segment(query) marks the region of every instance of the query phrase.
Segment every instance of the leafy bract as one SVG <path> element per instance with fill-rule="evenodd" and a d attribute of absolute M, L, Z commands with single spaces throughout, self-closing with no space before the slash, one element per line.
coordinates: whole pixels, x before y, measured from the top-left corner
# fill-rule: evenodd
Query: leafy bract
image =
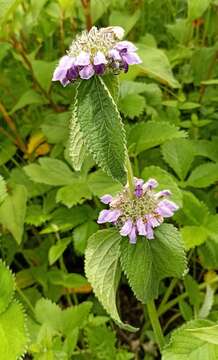
<path fill-rule="evenodd" d="M 0 223 L 8 229 L 11 233 L 19 245 L 22 240 L 26 210 L 27 194 L 26 188 L 21 185 L 16 185 L 8 195 L 0 206 Z"/>
<path fill-rule="evenodd" d="M 77 89 L 77 94 L 78 108 L 77 115 L 78 123 L 86 144 L 89 150 L 93 155 L 96 161 L 104 170 L 122 183 L 126 183 L 125 160 L 126 153 L 125 146 L 125 134 L 120 116 L 113 99 L 103 81 L 99 77 L 95 77 L 87 81 L 81 81 Z"/>
<path fill-rule="evenodd" d="M 211 341 L 214 337 L 214 332 L 216 332 L 216 339 L 217 337 L 217 328 L 213 322 L 206 320 L 195 320 L 186 324 L 172 333 L 171 339 L 169 343 L 163 351 L 163 360 L 206 360 L 204 359 L 216 360 L 218 357 L 218 346 Z"/>
<path fill-rule="evenodd" d="M 126 239 L 123 239 L 121 246 L 121 265 L 127 277 L 131 287 L 136 296 L 141 302 L 145 303 L 157 297 L 158 296 L 159 284 L 161 279 L 172 276 L 181 278 L 186 270 L 186 259 L 182 241 L 178 230 L 169 224 L 164 224 L 155 230 L 155 240 L 148 240 L 145 238 L 139 238 L 136 245 L 130 245 Z"/>
<path fill-rule="evenodd" d="M 166 122 L 147 121 L 149 122 L 144 122 L 136 124 L 132 127 L 130 132 L 128 142 L 130 148 L 131 145 L 131 151 L 136 155 L 143 151 L 162 144 L 166 141 L 175 138 L 185 137 L 185 132 L 179 130 L 176 126 Z"/>
<path fill-rule="evenodd" d="M 119 263 L 120 249 L 121 237 L 115 229 L 109 230 L 101 230 L 92 235 L 89 240 L 85 254 L 85 271 L 88 279 L 91 284 L 96 295 L 106 310 L 117 324 L 124 329 L 131 331 L 135 331 L 136 329 L 122 322 L 119 316 L 116 305 L 116 293 L 120 278 L 121 272 L 120 261 Z"/>

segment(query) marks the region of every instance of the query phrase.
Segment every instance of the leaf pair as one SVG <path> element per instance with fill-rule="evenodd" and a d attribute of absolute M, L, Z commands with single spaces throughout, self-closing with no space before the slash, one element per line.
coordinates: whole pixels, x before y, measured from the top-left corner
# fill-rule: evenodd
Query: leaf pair
<path fill-rule="evenodd" d="M 126 147 L 125 134 L 122 122 L 114 100 L 117 96 L 117 84 L 114 75 L 113 78 L 105 77 L 105 82 L 99 77 L 95 77 L 87 81 L 81 81 L 77 88 L 77 92 L 74 104 L 73 114 L 71 122 L 69 152 L 73 165 L 76 170 L 80 170 L 86 153 L 86 147 L 90 151 L 97 163 L 101 166 L 104 171 L 125 185 L 126 179 L 125 163 L 126 153 Z"/>
<path fill-rule="evenodd" d="M 150 241 L 145 238 L 139 238 L 136 245 L 131 245 L 126 238 L 122 238 L 115 229 L 102 230 L 92 235 L 89 240 L 86 252 L 85 269 L 87 277 L 92 286 L 94 291 L 106 310 L 115 321 L 123 328 L 130 331 L 138 330 L 129 325 L 123 323 L 120 319 L 116 305 L 116 294 L 119 283 L 122 270 L 123 270 L 135 295 L 140 301 L 144 303 L 158 296 L 158 292 L 160 280 L 169 276 L 181 277 L 184 273 L 186 269 L 186 261 L 183 246 L 179 232 L 171 225 L 164 224 L 155 231 L 155 239 Z"/>

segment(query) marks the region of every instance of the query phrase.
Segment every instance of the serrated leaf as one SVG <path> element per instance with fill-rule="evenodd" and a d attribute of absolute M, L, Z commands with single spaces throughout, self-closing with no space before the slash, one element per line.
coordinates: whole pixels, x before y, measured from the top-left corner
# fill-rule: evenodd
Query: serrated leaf
<path fill-rule="evenodd" d="M 91 192 L 88 186 L 87 181 L 88 180 L 82 179 L 77 179 L 71 182 L 71 184 L 66 186 L 59 189 L 57 193 L 56 200 L 57 202 L 61 202 L 69 208 L 75 205 L 83 203 L 84 201 L 92 198 Z"/>
<path fill-rule="evenodd" d="M 182 206 L 182 194 L 176 183 L 171 175 L 171 174 L 159 167 L 155 166 L 149 166 L 144 168 L 141 174 L 141 176 L 144 180 L 148 180 L 149 178 L 153 178 L 157 180 L 159 184 L 158 188 L 158 192 L 160 190 L 168 189 L 170 190 L 172 194 L 171 198 L 177 205 Z"/>
<path fill-rule="evenodd" d="M 51 284 L 62 286 L 68 288 L 78 288 L 83 286 L 87 286 L 88 284 L 87 280 L 81 275 L 76 273 L 67 273 L 61 270 L 52 270 L 48 272 L 48 278 Z"/>
<path fill-rule="evenodd" d="M 6 183 L 2 176 L 0 174 L 0 203 L 2 203 L 6 197 L 7 196 L 7 192 Z"/>
<path fill-rule="evenodd" d="M 15 287 L 15 281 L 14 277 L 8 267 L 1 261 L 0 262 L 0 314 L 6 310 L 6 309 L 9 305 L 12 299 L 14 293 Z"/>
<path fill-rule="evenodd" d="M 91 350 L 92 358 L 96 360 L 108 360 L 115 359 L 116 357 L 116 349 L 115 347 L 116 337 L 114 332 L 104 324 L 100 326 L 87 326 L 85 330 L 85 334 L 87 338 L 89 349 Z"/>
<path fill-rule="evenodd" d="M 95 77 L 87 81 L 81 81 L 77 89 L 78 111 L 78 122 L 88 148 L 93 155 L 98 164 L 108 173 L 112 175 L 116 179 L 123 183 L 126 183 L 125 159 L 126 155 L 125 144 L 125 135 L 124 130 L 120 116 L 112 97 L 103 82 L 99 77 Z"/>
<path fill-rule="evenodd" d="M 28 339 L 26 328 L 26 324 L 24 311 L 19 303 L 13 301 L 5 312 L 0 315 L 0 358 L 2 359 L 13 360 L 18 359 L 22 357 L 26 351 L 27 347 Z"/>
<path fill-rule="evenodd" d="M 39 159 L 39 164 L 32 164 L 28 165 L 23 168 L 25 172 L 30 178 L 32 181 L 55 186 L 65 185 L 69 185 L 75 179 L 75 175 L 70 169 L 63 161 L 56 159 L 45 157 Z"/>
<path fill-rule="evenodd" d="M 146 104 L 145 99 L 144 97 L 138 94 L 131 94 L 124 98 L 119 101 L 119 108 L 120 110 L 125 116 L 130 118 L 131 119 L 132 119 L 141 115 L 145 109 Z"/>
<path fill-rule="evenodd" d="M 218 346 L 214 344 L 209 343 L 206 338 L 202 339 L 198 338 L 194 334 L 196 330 L 196 334 L 201 331 L 201 328 L 209 327 L 213 327 L 214 323 L 210 321 L 204 320 L 195 320 L 186 324 L 172 333 L 171 340 L 168 345 L 164 348 L 162 355 L 163 360 L 216 360 L 218 357 Z"/>
<path fill-rule="evenodd" d="M 217 181 L 218 181 L 218 164 L 210 162 L 211 163 L 208 163 L 202 164 L 196 167 L 192 172 L 186 182 L 186 186 L 190 186 L 198 188 L 204 188 L 209 186 L 213 184 Z"/>
<path fill-rule="evenodd" d="M 62 325 L 62 313 L 61 308 L 50 300 L 48 299 L 41 298 L 41 299 L 37 301 L 35 308 L 35 314 L 37 321 L 41 324 L 46 324 L 52 329 L 58 331 L 61 329 Z"/>
<path fill-rule="evenodd" d="M 179 130 L 176 126 L 171 124 L 168 122 L 163 122 L 150 121 L 146 122 L 139 123 L 132 127 L 129 136 L 128 143 L 130 147 L 134 149 L 134 154 L 137 155 L 141 152 L 156 146 L 163 144 L 164 142 L 173 138 L 178 138 L 186 136 L 184 132 Z"/>
<path fill-rule="evenodd" d="M 128 243 L 127 239 L 123 239 L 121 246 L 121 266 L 127 277 L 131 287 L 136 296 L 141 302 L 145 303 L 157 297 L 158 296 L 159 284 L 161 279 L 172 276 L 180 278 L 184 273 L 186 269 L 186 260 L 183 245 L 180 234 L 176 228 L 169 224 L 164 224 L 155 230 L 155 240 L 148 240 L 145 238 L 139 238 L 136 245 L 133 246 Z"/>
<path fill-rule="evenodd" d="M 195 154 L 199 156 L 203 156 L 206 157 L 215 162 L 218 162 L 218 149 L 216 141 L 200 140 L 192 140 L 192 143 L 194 147 Z"/>
<path fill-rule="evenodd" d="M 194 147 L 191 141 L 187 139 L 174 139 L 162 145 L 162 152 L 164 159 L 168 164 L 175 172 L 181 180 L 184 180 L 191 166 L 193 160 L 195 156 Z"/>
<path fill-rule="evenodd" d="M 52 265 L 58 260 L 65 250 L 70 242 L 71 242 L 71 237 L 62 239 L 54 245 L 50 247 L 48 255 L 49 260 L 49 264 Z"/>
<path fill-rule="evenodd" d="M 75 328 L 82 328 L 85 324 L 87 320 L 88 316 L 93 305 L 92 302 L 90 302 L 86 301 L 76 306 L 70 307 L 62 311 L 62 318 L 63 316 L 62 323 L 62 331 L 65 335 L 69 335 Z"/>
<path fill-rule="evenodd" d="M 50 220 L 51 216 L 50 214 L 46 214 L 43 210 L 43 208 L 39 205 L 30 205 L 27 207 L 27 211 L 25 219 L 25 223 L 28 224 L 36 226 L 40 226 L 41 225 L 47 221 Z"/>
<path fill-rule="evenodd" d="M 112 97 L 115 102 L 116 103 L 117 103 L 119 96 L 120 89 L 119 88 L 119 77 L 112 74 L 107 74 L 102 77 L 102 79 L 103 81 L 110 93 Z"/>
<path fill-rule="evenodd" d="M 77 171 L 80 171 L 86 155 L 86 148 L 82 132 L 81 133 L 80 126 L 78 120 L 78 100 L 79 99 L 75 98 L 70 125 L 69 143 L 68 147 L 68 151 L 70 159 L 71 159 L 73 168 Z"/>
<path fill-rule="evenodd" d="M 207 240 L 208 236 L 208 234 L 206 230 L 203 226 L 185 226 L 180 230 L 184 243 L 185 247 L 187 250 L 196 246 L 198 246 L 205 242 Z"/>
<path fill-rule="evenodd" d="M 95 293 L 99 300 L 115 322 L 121 327 L 130 331 L 136 331 L 136 329 L 122 322 L 119 316 L 116 305 L 116 295 L 121 273 L 120 263 L 119 262 L 121 237 L 117 231 L 113 229 L 109 230 L 100 230 L 90 237 L 85 254 L 85 269 L 86 275 Z"/>
<path fill-rule="evenodd" d="M 207 221 L 209 213 L 209 211 L 206 205 L 202 202 L 192 193 L 187 191 L 183 191 L 182 193 L 183 199 L 183 206 L 176 215 L 176 217 L 181 217 L 181 223 L 184 225 L 198 225 L 198 226 L 203 224 Z"/>
<path fill-rule="evenodd" d="M 8 195 L 3 202 L 0 207 L 0 223 L 8 229 L 11 233 L 19 245 L 21 243 L 23 234 L 24 227 L 24 223 L 26 211 L 27 193 L 26 188 L 21 185 L 15 185 L 13 189 Z"/>

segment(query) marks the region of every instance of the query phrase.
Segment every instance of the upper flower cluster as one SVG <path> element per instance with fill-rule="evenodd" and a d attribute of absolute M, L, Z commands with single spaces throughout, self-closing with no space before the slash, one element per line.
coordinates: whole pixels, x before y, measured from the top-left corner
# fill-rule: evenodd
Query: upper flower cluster
<path fill-rule="evenodd" d="M 107 72 L 119 73 L 119 71 L 123 70 L 127 73 L 129 65 L 138 64 L 142 62 L 136 52 L 137 48 L 129 41 L 119 41 L 123 38 L 124 30 L 120 27 L 116 26 L 112 27 L 98 29 L 93 26 L 89 32 L 85 31 L 76 37 L 66 55 L 61 58 L 58 65 L 55 70 L 53 76 L 53 81 L 60 81 L 63 86 L 65 86 L 79 78 L 84 79 L 90 79 L 94 74 L 101 75 Z"/>
<path fill-rule="evenodd" d="M 154 234 L 153 229 L 161 224 L 165 218 L 171 217 L 178 208 L 176 204 L 166 198 L 172 194 L 169 190 L 163 190 L 155 193 L 154 188 L 158 187 L 158 182 L 154 179 L 149 179 L 146 183 L 141 179 L 134 178 L 135 188 L 133 197 L 131 197 L 127 185 L 121 193 L 114 197 L 110 195 L 104 195 L 100 200 L 105 204 L 109 204 L 110 208 L 109 210 L 102 210 L 99 215 L 98 222 L 99 224 L 107 222 L 112 223 L 117 226 L 122 236 L 129 236 L 130 243 L 135 244 L 138 235 L 144 236 L 148 239 L 154 239 Z"/>

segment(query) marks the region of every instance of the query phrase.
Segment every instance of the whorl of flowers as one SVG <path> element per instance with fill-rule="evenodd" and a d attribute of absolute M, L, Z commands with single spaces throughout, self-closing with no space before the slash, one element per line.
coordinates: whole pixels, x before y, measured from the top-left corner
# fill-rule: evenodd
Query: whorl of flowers
<path fill-rule="evenodd" d="M 119 41 L 123 38 L 124 30 L 120 27 L 116 26 L 114 27 L 110 27 L 98 29 L 93 26 L 89 32 L 84 31 L 73 41 L 67 54 L 60 59 L 59 63 L 54 72 L 52 81 L 60 81 L 63 86 L 65 86 L 79 78 L 84 79 L 89 79 L 96 74 L 101 75 L 111 72 L 117 74 L 121 71 L 127 72 L 129 65 L 138 64 L 142 62 L 136 52 L 137 48 L 129 41 Z"/>
<path fill-rule="evenodd" d="M 129 237 L 130 243 L 135 244 L 137 239 L 137 235 L 145 236 L 148 239 L 154 239 L 154 233 L 153 229 L 161 224 L 165 218 L 171 217 L 178 208 L 178 206 L 173 202 L 167 199 L 172 193 L 168 190 L 163 190 L 155 193 L 154 189 L 158 186 L 158 182 L 154 179 L 149 179 L 146 183 L 141 179 L 134 178 L 134 183 L 135 187 L 133 196 L 130 196 L 129 188 L 126 186 L 123 191 L 113 198 L 111 195 L 104 195 L 100 200 L 105 204 L 109 204 L 110 210 L 102 210 L 99 215 L 98 222 L 100 224 L 108 222 L 113 224 L 118 228 L 121 235 Z"/>

